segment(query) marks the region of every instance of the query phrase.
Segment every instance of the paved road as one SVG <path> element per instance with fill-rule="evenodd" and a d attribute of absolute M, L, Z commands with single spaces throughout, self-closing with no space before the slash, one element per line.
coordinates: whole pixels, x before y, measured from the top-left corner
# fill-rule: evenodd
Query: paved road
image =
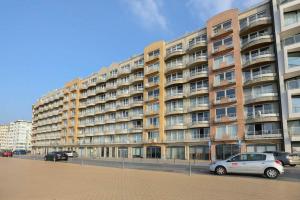
<path fill-rule="evenodd" d="M 208 163 L 206 162 L 195 163 L 191 162 L 191 167 L 188 162 L 178 163 L 149 161 L 138 160 L 130 161 L 124 160 L 124 162 L 121 160 L 116 160 L 94 159 L 71 158 L 67 161 L 59 161 L 62 162 L 66 162 L 81 165 L 89 165 L 106 167 L 119 168 L 138 169 L 142 170 L 159 171 L 179 173 L 189 174 L 191 168 L 191 174 L 208 174 L 210 173 L 208 169 Z M 285 174 L 281 175 L 277 180 L 289 181 L 293 181 L 300 182 L 300 166 L 293 167 L 285 166 Z M 24 159 L 39 160 L 43 160 L 43 157 L 39 156 L 33 156 L 14 156 L 16 157 Z M 240 177 L 259 178 L 263 177 L 259 175 L 230 175 L 233 176 Z"/>

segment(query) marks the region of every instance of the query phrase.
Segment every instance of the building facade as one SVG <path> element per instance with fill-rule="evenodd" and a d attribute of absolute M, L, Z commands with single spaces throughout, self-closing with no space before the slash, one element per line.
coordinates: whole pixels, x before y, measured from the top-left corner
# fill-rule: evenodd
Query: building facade
<path fill-rule="evenodd" d="M 207 20 L 206 27 L 170 42 L 160 41 L 152 43 L 144 48 L 144 52 L 123 62 L 104 67 L 98 72 L 86 78 L 73 80 L 60 89 L 52 92 L 39 99 L 33 107 L 33 149 L 37 154 L 55 150 L 76 150 L 80 156 L 93 157 L 134 157 L 172 159 L 191 159 L 208 160 L 223 159 L 235 153 L 272 150 L 299 151 L 300 121 L 300 83 L 300 51 L 299 47 L 300 19 L 300 0 L 274 0 L 263 2 L 242 12 L 235 9 L 227 10 Z"/>
<path fill-rule="evenodd" d="M 31 151 L 31 143 L 32 137 L 31 139 L 32 127 L 32 123 L 30 122 L 25 121 L 21 120 L 17 120 L 17 121 L 9 123 L 9 124 L 0 125 L 0 149 L 21 150 Z"/>

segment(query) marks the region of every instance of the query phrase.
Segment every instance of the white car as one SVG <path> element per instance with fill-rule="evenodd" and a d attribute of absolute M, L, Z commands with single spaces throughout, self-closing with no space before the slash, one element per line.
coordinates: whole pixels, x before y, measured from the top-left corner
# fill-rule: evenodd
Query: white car
<path fill-rule="evenodd" d="M 213 162 L 209 167 L 211 172 L 213 172 L 218 175 L 224 175 L 227 173 L 235 173 L 256 174 L 260 174 L 264 175 L 269 178 L 274 179 L 278 177 L 278 175 L 284 173 L 284 171 L 283 166 L 282 166 L 280 161 L 276 160 L 273 154 L 267 153 L 243 153 L 230 157 L 229 159 L 220 161 Z"/>

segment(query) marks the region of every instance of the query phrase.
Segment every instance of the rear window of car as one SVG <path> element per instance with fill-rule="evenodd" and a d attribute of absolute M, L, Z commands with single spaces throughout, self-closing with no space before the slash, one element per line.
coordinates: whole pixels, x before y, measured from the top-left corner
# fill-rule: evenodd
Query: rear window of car
<path fill-rule="evenodd" d="M 266 160 L 266 155 L 264 154 L 248 154 L 248 159 L 246 160 L 251 161 L 259 161 Z"/>

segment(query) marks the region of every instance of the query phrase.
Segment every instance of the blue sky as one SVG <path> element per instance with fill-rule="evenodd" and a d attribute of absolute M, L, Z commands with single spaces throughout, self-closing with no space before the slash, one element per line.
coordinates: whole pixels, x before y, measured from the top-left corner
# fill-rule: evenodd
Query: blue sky
<path fill-rule="evenodd" d="M 207 19 L 211 16 L 229 8 L 235 8 L 244 9 L 262 0 L 176 0 L 112 0 L 108 1 L 96 0 L 0 0 L 0 90 L 0 124 L 20 119 L 31 120 L 31 106 L 39 97 L 56 88 L 63 87 L 64 83 L 78 77 L 84 77 L 99 70 L 103 66 L 107 66 L 114 62 L 122 61 L 131 56 L 142 52 L 144 46 L 158 40 L 164 40 L 168 41 L 187 33 L 203 27 Z"/>

